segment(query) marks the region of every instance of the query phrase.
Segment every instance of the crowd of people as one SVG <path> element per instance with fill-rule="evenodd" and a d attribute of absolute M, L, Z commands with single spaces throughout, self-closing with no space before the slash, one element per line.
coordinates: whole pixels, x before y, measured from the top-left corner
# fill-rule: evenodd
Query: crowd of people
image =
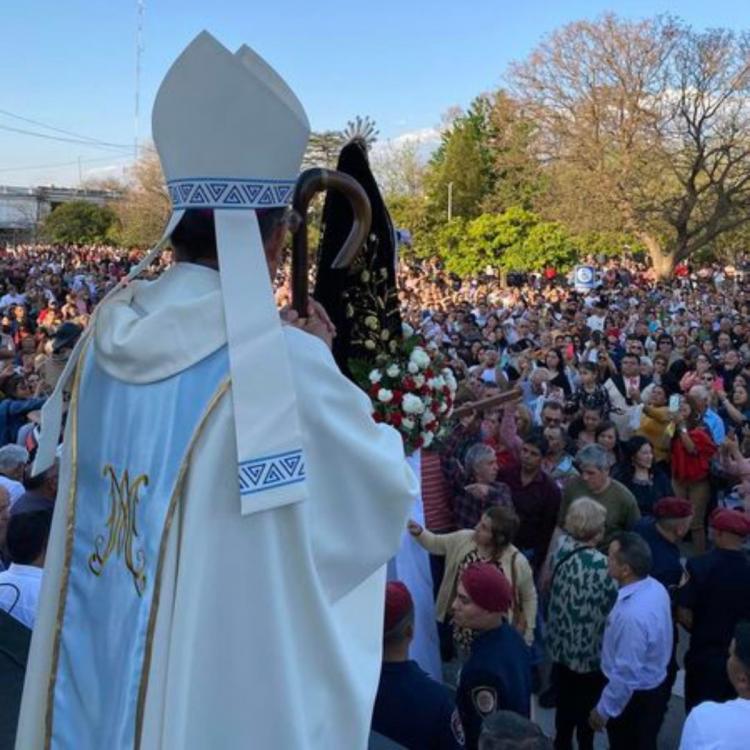
<path fill-rule="evenodd" d="M 517 276 L 508 285 L 492 274 L 461 281 L 433 262 L 403 262 L 398 277 L 403 319 L 443 351 L 459 382 L 456 404 L 468 408 L 422 456 L 424 524 L 411 521 L 407 531 L 430 555 L 442 658 L 462 667 L 453 686 L 432 681 L 408 657 L 414 632 L 414 605 L 404 584 L 388 585 L 384 631 L 384 663 L 373 722 L 373 730 L 406 748 L 574 747 L 592 748 L 596 732 L 607 731 L 611 748 L 655 748 L 679 668 L 685 668 L 685 723 L 680 747 L 745 748 L 750 716 L 750 570 L 746 542 L 750 534 L 750 280 L 739 267 L 681 268 L 670 282 L 658 282 L 644 264 L 628 258 L 597 263 L 598 284 L 582 293 L 557 273 Z M 32 629 L 57 481 L 55 468 L 33 478 L 28 470 L 37 443 L 38 414 L 94 308 L 138 260 L 132 252 L 115 248 L 25 245 L 0 249 L 0 570 L 0 613 L 27 630 Z M 556 707 L 554 742 L 531 721 L 534 692 L 541 707 Z"/>

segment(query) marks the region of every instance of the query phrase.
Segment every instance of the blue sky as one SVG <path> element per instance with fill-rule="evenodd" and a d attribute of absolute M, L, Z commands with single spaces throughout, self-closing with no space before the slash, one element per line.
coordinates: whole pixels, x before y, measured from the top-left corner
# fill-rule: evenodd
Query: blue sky
<path fill-rule="evenodd" d="M 750 30 L 750 3 L 745 0 L 634 0 L 630 2 L 601 2 L 597 0 L 452 0 L 373 0 L 365 3 L 354 0 L 288 0 L 284 4 L 244 0 L 145 0 L 141 88 L 140 137 L 149 138 L 150 112 L 155 92 L 170 63 L 195 34 L 205 27 L 232 50 L 245 41 L 270 62 L 298 93 L 316 130 L 341 128 L 355 114 L 369 115 L 377 120 L 382 140 L 436 127 L 444 111 L 453 105 L 465 106 L 477 93 L 500 85 L 506 64 L 529 53 L 543 36 L 564 23 L 612 10 L 625 17 L 638 18 L 664 12 L 675 13 L 696 27 L 720 26 Z M 5 63 L 0 86 L 0 185 L 77 184 L 79 172 L 85 177 L 106 175 L 127 165 L 129 152 L 40 139 L 2 129 L 10 126 L 63 136 L 4 114 L 8 112 L 111 143 L 131 144 L 134 138 L 135 0 L 5 0 L 2 4 L 3 57 Z"/>

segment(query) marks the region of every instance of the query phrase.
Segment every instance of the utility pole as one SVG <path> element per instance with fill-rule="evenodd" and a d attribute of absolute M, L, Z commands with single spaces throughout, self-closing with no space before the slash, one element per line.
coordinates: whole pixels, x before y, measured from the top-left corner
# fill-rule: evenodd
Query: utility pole
<path fill-rule="evenodd" d="M 135 91 L 134 114 L 134 160 L 137 161 L 139 154 L 139 120 L 140 98 L 141 58 L 143 48 L 142 38 L 143 28 L 144 0 L 136 0 L 137 22 L 136 30 L 135 69 Z"/>
<path fill-rule="evenodd" d="M 78 165 L 79 189 L 80 188 L 82 187 L 82 162 L 80 154 L 77 159 Z"/>
<path fill-rule="evenodd" d="M 448 183 L 448 201 L 447 216 L 449 223 L 452 219 L 452 211 L 453 189 L 453 183 L 452 181 Z"/>

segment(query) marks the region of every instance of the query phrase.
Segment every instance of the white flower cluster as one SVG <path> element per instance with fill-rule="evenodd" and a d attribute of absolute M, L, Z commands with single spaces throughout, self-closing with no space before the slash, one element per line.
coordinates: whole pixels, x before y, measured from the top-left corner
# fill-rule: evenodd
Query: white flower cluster
<path fill-rule="evenodd" d="M 414 414 L 421 415 L 425 410 L 425 404 L 420 397 L 408 393 L 403 396 L 402 407 L 403 411 L 408 414 Z"/>
<path fill-rule="evenodd" d="M 425 369 L 429 367 L 431 363 L 431 359 L 429 355 L 422 347 L 415 347 L 411 353 L 410 358 L 410 364 L 412 363 L 416 365 L 419 370 Z"/>

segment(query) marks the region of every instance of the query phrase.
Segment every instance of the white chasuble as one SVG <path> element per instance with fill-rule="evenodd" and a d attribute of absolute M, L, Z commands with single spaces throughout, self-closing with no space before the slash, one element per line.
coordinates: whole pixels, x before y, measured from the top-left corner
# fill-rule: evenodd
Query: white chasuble
<path fill-rule="evenodd" d="M 133 747 L 142 712 L 156 611 L 153 602 L 157 598 L 168 527 L 172 519 L 191 448 L 204 421 L 228 385 L 226 346 L 184 372 L 150 385 L 129 384 L 105 374 L 89 351 L 84 357 L 75 388 L 71 413 L 73 447 L 77 460 L 69 491 L 66 551 L 71 563 L 57 612 L 62 624 L 57 647 L 50 742 L 56 747 L 76 747 L 80 737 L 88 737 L 94 747 Z"/>
<path fill-rule="evenodd" d="M 284 328 L 298 405 L 308 487 L 308 501 L 243 515 L 236 469 L 237 454 L 231 387 L 220 393 L 227 372 L 219 274 L 209 268 L 179 263 L 153 282 L 134 282 L 101 311 L 80 378 L 76 421 L 69 417 L 38 615 L 32 640 L 17 739 L 17 750 L 128 748 L 254 750 L 364 750 L 367 741 L 381 658 L 385 564 L 397 550 L 417 481 L 405 462 L 400 434 L 371 420 L 369 398 L 341 375 L 323 342 L 294 328 Z"/>

